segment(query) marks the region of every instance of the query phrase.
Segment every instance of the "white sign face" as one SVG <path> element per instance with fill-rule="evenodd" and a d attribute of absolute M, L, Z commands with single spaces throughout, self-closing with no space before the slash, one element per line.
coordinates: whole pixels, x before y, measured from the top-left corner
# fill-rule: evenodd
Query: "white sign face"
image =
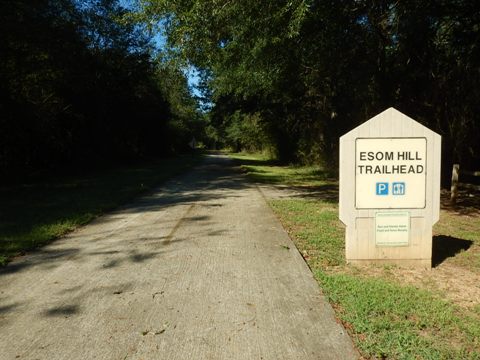
<path fill-rule="evenodd" d="M 377 212 L 375 215 L 375 242 L 377 246 L 408 246 L 409 242 L 410 218 L 409 212 L 403 211 L 401 212 Z"/>
<path fill-rule="evenodd" d="M 426 148 L 427 142 L 426 138 L 356 138 L 355 179 L 355 208 L 360 209 L 413 209 L 426 208 Z"/>

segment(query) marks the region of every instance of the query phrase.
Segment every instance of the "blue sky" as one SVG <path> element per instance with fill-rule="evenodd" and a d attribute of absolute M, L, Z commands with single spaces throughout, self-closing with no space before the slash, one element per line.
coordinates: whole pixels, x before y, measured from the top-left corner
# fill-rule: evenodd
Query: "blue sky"
<path fill-rule="evenodd" d="M 189 86 L 193 94 L 193 95 L 200 96 L 200 93 L 197 87 L 200 79 L 197 72 L 193 66 L 185 71 L 188 81 Z M 158 32 L 154 34 L 153 39 L 154 44 L 156 48 L 160 50 L 165 47 L 166 41 L 165 37 L 164 37 L 159 30 Z M 119 2 L 121 6 L 129 9 L 133 9 L 135 4 L 136 0 L 120 0 Z"/>
<path fill-rule="evenodd" d="M 186 75 L 188 80 L 189 85 L 193 94 L 200 97 L 200 93 L 197 87 L 198 84 L 200 80 L 199 78 L 198 71 L 193 67 L 189 67 L 185 72 Z M 165 47 L 166 42 L 166 38 L 159 32 L 155 34 L 154 33 L 153 41 L 157 49 L 161 49 Z"/>
<path fill-rule="evenodd" d="M 198 71 L 193 67 L 189 67 L 191 68 L 186 69 L 185 73 L 187 77 L 189 86 L 193 94 L 200 97 L 200 93 L 197 87 L 198 84 L 200 79 L 199 80 Z M 166 44 L 166 38 L 162 35 L 160 31 L 156 33 L 155 33 L 153 37 L 153 41 L 154 43 L 156 48 L 160 50 L 164 48 Z"/>

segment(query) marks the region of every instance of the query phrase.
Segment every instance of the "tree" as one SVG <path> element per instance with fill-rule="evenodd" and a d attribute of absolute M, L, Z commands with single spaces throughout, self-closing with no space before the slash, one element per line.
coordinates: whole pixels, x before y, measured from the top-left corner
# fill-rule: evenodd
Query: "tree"
<path fill-rule="evenodd" d="M 74 166 L 90 166 L 95 163 L 124 161 L 154 156 L 165 156 L 181 150 L 188 141 L 180 140 L 176 124 L 183 126 L 191 133 L 190 125 L 195 124 L 200 132 L 202 124 L 194 123 L 198 116 L 197 107 L 188 90 L 184 73 L 173 70 L 159 70 L 160 64 L 153 60 L 150 40 L 142 26 L 120 22 L 129 12 L 115 0 L 105 0 L 82 2 L 71 0 L 41 0 L 33 3 L 25 0 L 8 0 L 0 3 L 0 54 L 0 170 L 3 174 L 28 172 L 34 169 Z M 174 82 L 167 86 L 166 78 Z"/>
<path fill-rule="evenodd" d="M 272 1 L 256 2 L 249 0 L 230 1 L 222 0 L 173 2 L 164 0 L 144 0 L 141 18 L 155 21 L 162 25 L 169 40 L 171 56 L 209 72 L 209 90 L 212 102 L 211 119 L 219 132 L 230 130 L 230 134 L 247 135 L 246 127 L 260 133 L 263 146 L 274 146 L 281 160 L 312 162 L 324 161 L 335 167 L 338 138 L 343 133 L 388 107 L 395 106 L 444 136 L 444 159 L 460 161 L 471 166 L 479 166 L 479 142 L 474 138 L 479 129 L 478 94 L 477 88 L 480 65 L 479 46 L 479 5 L 467 0 L 413 1 L 376 0 L 308 1 Z"/>

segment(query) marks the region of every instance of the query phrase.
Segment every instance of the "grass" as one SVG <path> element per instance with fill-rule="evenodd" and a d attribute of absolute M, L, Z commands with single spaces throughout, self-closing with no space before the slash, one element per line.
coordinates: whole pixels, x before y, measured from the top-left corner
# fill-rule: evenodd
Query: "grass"
<path fill-rule="evenodd" d="M 480 357 L 479 346 L 480 332 L 479 317 L 462 311 L 450 303 L 427 291 L 410 286 L 401 286 L 381 278 L 372 278 L 343 274 L 329 274 L 317 269 L 316 274 L 331 302 L 336 305 L 336 313 L 352 332 L 355 342 L 361 353 L 372 358 L 405 359 L 476 359 Z"/>
<path fill-rule="evenodd" d="M 337 184 L 319 168 L 288 166 L 283 167 L 257 155 L 235 155 L 240 164 L 245 159 L 244 169 L 252 180 L 275 185 L 300 185 L 316 193 L 315 197 L 270 200 L 270 205 L 282 222 L 310 267 L 332 305 L 338 318 L 349 332 L 361 355 L 367 359 L 480 359 L 480 305 L 477 298 L 476 305 L 469 307 L 461 306 L 449 298 L 445 292 L 428 286 L 428 281 L 410 284 L 405 280 L 410 272 L 393 266 L 357 268 L 345 264 L 344 249 L 344 229 L 338 218 L 338 205 L 330 196 L 324 197 L 322 191 L 316 192 L 317 187 L 321 189 L 328 185 L 335 188 Z M 445 259 L 444 263 L 453 268 L 459 267 L 474 274 L 478 265 L 478 251 L 480 244 L 480 224 L 479 217 L 461 215 L 452 212 L 442 211 L 441 222 L 434 228 L 435 233 L 468 243 L 469 247 Z M 429 272 L 418 273 L 420 278 L 438 276 L 437 268 Z M 303 177 L 304 173 L 320 175 L 318 179 Z M 448 281 L 462 281 L 453 277 Z"/>
<path fill-rule="evenodd" d="M 295 233 L 295 236 L 302 245 L 303 255 L 318 262 L 316 266 L 328 268 L 329 267 L 341 265 L 345 263 L 345 258 L 343 250 L 343 234 L 342 230 L 338 225 L 338 218 L 336 208 L 332 204 L 311 200 L 294 199 L 290 200 L 274 200 L 270 202 L 271 207 L 284 223 L 288 222 L 291 231 Z M 322 241 L 322 239 L 329 239 L 329 242 Z"/>
<path fill-rule="evenodd" d="M 469 245 L 468 251 L 461 249 L 457 255 L 451 259 L 452 263 L 480 274 L 480 217 L 473 215 L 464 215 L 460 216 L 456 213 L 451 211 L 441 211 L 441 220 L 434 227 L 434 234 L 439 234 L 457 239 Z"/>
<path fill-rule="evenodd" d="M 331 180 L 332 176 L 330 172 L 326 171 L 318 166 L 283 166 L 277 165 L 275 161 L 269 159 L 267 155 L 261 154 L 235 153 L 237 154 L 229 154 L 232 158 L 236 159 L 252 180 L 261 183 L 265 183 L 292 186 L 308 187 L 324 185 Z"/>
<path fill-rule="evenodd" d="M 200 156 L 183 156 L 177 158 L 165 159 L 140 166 L 104 170 L 86 175 L 55 178 L 47 178 L 15 185 L 8 185 L 0 187 L 0 196 L 2 200 L 0 204 L 0 265 L 4 265 L 13 257 L 46 244 L 83 224 L 87 223 L 103 213 L 129 201 L 139 194 L 144 192 L 172 176 L 192 166 L 200 160 Z"/>

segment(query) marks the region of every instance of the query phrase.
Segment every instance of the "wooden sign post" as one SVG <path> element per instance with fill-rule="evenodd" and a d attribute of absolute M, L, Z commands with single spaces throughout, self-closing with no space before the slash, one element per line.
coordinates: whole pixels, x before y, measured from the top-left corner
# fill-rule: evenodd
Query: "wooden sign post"
<path fill-rule="evenodd" d="M 340 142 L 340 181 L 339 218 L 346 226 L 346 258 L 348 263 L 356 264 L 377 263 L 385 263 L 431 268 L 432 248 L 432 226 L 439 220 L 440 194 L 441 136 L 393 108 L 389 108 L 341 137 Z"/>

